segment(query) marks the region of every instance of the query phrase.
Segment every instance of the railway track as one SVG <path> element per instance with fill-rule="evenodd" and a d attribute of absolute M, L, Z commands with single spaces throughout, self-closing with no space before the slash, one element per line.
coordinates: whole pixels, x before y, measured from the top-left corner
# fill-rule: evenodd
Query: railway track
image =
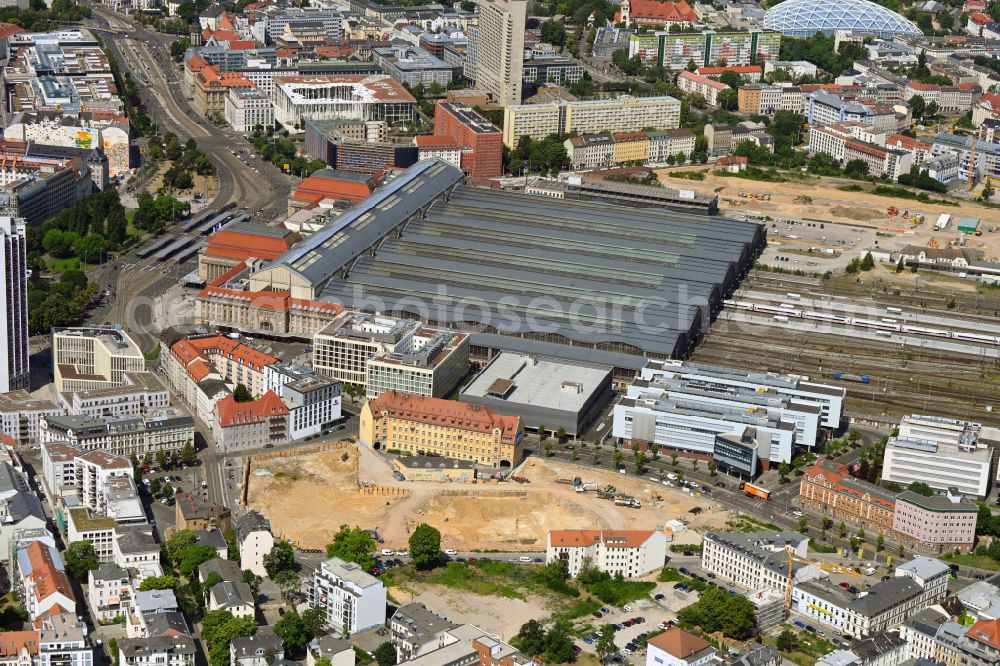
<path fill-rule="evenodd" d="M 902 352 L 897 346 L 875 342 L 860 344 L 850 339 L 828 334 L 808 334 L 779 337 L 749 330 L 744 325 L 737 330 L 719 321 L 694 354 L 694 360 L 732 366 L 809 376 L 813 380 L 843 386 L 848 389 L 848 403 L 859 413 L 898 416 L 916 411 L 973 418 L 991 425 L 1000 425 L 1000 416 L 986 410 L 987 405 L 1000 404 L 1000 378 L 1000 362 L 913 348 Z M 872 377 L 869 384 L 836 380 L 835 371 Z"/>

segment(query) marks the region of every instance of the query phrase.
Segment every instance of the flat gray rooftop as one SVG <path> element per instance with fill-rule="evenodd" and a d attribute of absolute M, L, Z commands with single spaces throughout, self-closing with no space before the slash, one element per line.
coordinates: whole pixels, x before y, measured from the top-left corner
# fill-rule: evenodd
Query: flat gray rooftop
<path fill-rule="evenodd" d="M 462 396 L 467 395 L 502 399 L 509 403 L 528 405 L 575 412 L 580 411 L 613 370 L 609 367 L 568 362 L 556 359 L 541 358 L 509 352 L 502 352 L 493 359 L 462 392 Z"/>
<path fill-rule="evenodd" d="M 476 331 L 542 339 L 550 342 L 628 354 L 679 357 L 687 351 L 760 252 L 763 241 L 759 225 L 691 214 L 549 198 L 458 186 L 445 200 L 438 200 L 422 218 L 410 220 L 400 238 L 387 237 L 375 256 L 359 256 L 346 279 L 328 281 L 321 297 L 349 308 L 417 316 L 434 324 L 463 327 L 474 323 Z M 294 268 L 300 262 L 286 257 L 279 261 Z"/>

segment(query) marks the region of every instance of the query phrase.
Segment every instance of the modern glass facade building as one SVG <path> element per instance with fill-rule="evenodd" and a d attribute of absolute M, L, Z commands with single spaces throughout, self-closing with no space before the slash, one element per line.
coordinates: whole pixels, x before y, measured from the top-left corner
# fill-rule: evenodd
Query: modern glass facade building
<path fill-rule="evenodd" d="M 764 21 L 765 27 L 791 37 L 808 37 L 820 32 L 831 36 L 837 31 L 844 31 L 872 34 L 882 38 L 891 38 L 897 35 L 922 35 L 921 30 L 913 23 L 895 12 L 867 0 L 787 0 L 767 11 Z"/>

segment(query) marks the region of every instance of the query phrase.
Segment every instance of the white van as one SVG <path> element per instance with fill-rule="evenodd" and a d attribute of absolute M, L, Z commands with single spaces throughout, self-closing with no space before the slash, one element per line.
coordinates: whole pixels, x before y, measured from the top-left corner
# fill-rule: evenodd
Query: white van
<path fill-rule="evenodd" d="M 532 558 L 528 556 L 520 556 L 517 560 L 521 563 L 530 563 L 532 562 Z"/>

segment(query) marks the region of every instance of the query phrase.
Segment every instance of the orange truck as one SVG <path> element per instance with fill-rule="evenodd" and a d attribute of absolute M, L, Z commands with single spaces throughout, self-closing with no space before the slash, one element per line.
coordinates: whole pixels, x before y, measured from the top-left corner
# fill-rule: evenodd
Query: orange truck
<path fill-rule="evenodd" d="M 771 499 L 771 492 L 765 488 L 749 483 L 744 482 L 740 484 L 740 490 L 749 496 L 767 500 Z"/>

